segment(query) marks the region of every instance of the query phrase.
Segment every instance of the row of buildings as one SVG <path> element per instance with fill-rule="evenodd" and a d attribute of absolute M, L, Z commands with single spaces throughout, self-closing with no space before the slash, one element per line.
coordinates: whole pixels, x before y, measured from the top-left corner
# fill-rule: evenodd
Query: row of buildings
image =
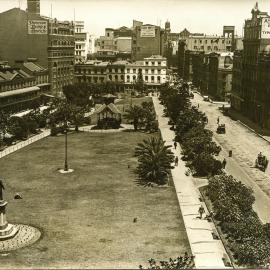
<path fill-rule="evenodd" d="M 270 17 L 267 12 L 260 12 L 257 2 L 255 6 L 252 10 L 252 18 L 245 21 L 244 31 L 243 50 L 235 52 L 233 67 L 232 94 L 231 95 L 231 105 L 233 109 L 241 113 L 264 128 L 270 128 Z"/>
<path fill-rule="evenodd" d="M 138 80 L 139 73 L 142 75 L 142 79 L 145 84 L 148 88 L 153 90 L 157 89 L 160 85 L 164 83 L 168 80 L 167 67 L 167 61 L 164 57 L 157 55 L 152 55 L 154 56 L 144 58 L 142 61 L 137 61 L 131 62 L 124 60 L 117 61 L 113 62 L 104 62 L 97 60 L 92 60 L 82 64 L 75 64 L 75 81 L 79 83 L 97 83 L 114 82 L 119 83 L 123 85 L 124 89 L 133 89 L 135 84 Z"/>
<path fill-rule="evenodd" d="M 188 81 L 192 81 L 195 86 L 205 95 L 209 95 L 220 100 L 227 100 L 231 102 L 231 109 L 240 113 L 261 126 L 263 128 L 270 128 L 270 27 L 270 17 L 267 12 L 260 12 L 257 2 L 251 12 L 253 16 L 245 21 L 243 38 L 239 38 L 234 32 L 234 27 L 230 26 L 224 26 L 222 36 L 208 36 L 201 34 L 192 34 L 185 29 L 180 33 L 180 37 L 178 41 L 178 72 L 181 77 Z"/>

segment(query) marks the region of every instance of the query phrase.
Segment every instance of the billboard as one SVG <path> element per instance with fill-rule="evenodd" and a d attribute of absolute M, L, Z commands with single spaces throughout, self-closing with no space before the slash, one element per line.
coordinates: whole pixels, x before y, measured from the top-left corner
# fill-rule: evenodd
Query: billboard
<path fill-rule="evenodd" d="M 144 37 L 155 37 L 155 26 L 141 26 L 141 35 L 139 36 Z"/>
<path fill-rule="evenodd" d="M 261 34 L 261 38 L 264 39 L 269 39 L 270 37 L 270 18 L 262 18 Z"/>
<path fill-rule="evenodd" d="M 28 20 L 28 34 L 47 34 L 48 32 L 48 30 L 47 21 L 41 20 Z"/>

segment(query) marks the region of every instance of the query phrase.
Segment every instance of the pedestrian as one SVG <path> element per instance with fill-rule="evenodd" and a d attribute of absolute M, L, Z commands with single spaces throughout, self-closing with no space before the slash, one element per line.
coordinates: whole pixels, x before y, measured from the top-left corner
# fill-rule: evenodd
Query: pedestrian
<path fill-rule="evenodd" d="M 174 141 L 174 146 L 175 150 L 177 147 L 177 143 L 178 142 Z"/>
<path fill-rule="evenodd" d="M 197 106 L 199 109 L 199 104 Z"/>
<path fill-rule="evenodd" d="M 176 155 L 175 160 L 175 166 L 178 166 L 178 157 Z"/>
<path fill-rule="evenodd" d="M 224 159 L 222 163 L 222 166 L 224 170 L 226 166 L 226 164 L 227 162 L 225 158 Z"/>
<path fill-rule="evenodd" d="M 219 116 L 217 119 L 217 124 L 219 124 Z"/>
<path fill-rule="evenodd" d="M 202 216 L 205 211 L 202 205 L 199 207 L 199 208 L 198 212 L 200 216 L 200 219 L 202 219 Z"/>

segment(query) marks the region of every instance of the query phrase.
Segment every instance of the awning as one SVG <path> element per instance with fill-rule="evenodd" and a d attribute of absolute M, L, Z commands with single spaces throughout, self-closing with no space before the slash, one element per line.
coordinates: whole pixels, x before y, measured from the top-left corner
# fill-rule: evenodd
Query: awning
<path fill-rule="evenodd" d="M 29 87 L 21 89 L 13 90 L 0 93 L 0 98 L 8 97 L 11 96 L 18 95 L 31 92 L 38 91 L 40 90 L 40 88 L 36 86 L 32 86 L 34 87 Z"/>

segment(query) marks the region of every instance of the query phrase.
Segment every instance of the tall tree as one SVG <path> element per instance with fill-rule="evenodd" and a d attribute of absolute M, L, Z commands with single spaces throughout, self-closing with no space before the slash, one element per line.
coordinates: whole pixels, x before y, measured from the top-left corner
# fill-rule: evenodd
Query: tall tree
<path fill-rule="evenodd" d="M 125 118 L 132 121 L 134 126 L 134 130 L 137 131 L 139 126 L 140 125 L 142 121 L 144 116 L 144 112 L 141 106 L 135 105 L 133 106 L 132 106 L 127 110 L 126 111 Z"/>

